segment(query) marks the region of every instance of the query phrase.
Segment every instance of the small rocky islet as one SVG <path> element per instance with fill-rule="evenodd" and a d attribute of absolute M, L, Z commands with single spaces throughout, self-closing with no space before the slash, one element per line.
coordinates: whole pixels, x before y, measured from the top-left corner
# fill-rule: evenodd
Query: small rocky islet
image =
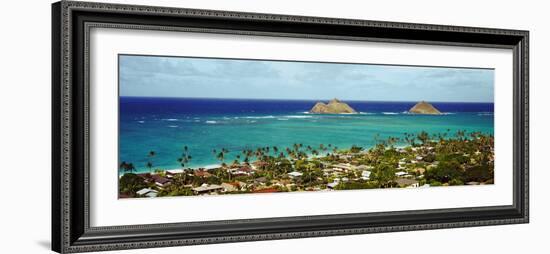
<path fill-rule="evenodd" d="M 317 102 L 309 111 L 309 113 L 318 114 L 354 114 L 358 112 L 346 103 L 339 100 L 335 98 L 326 104 L 323 102 Z M 436 108 L 431 104 L 425 101 L 420 101 L 408 110 L 408 113 L 414 114 L 431 115 L 441 115 L 442 113 Z"/>
<path fill-rule="evenodd" d="M 320 114 L 353 114 L 357 113 L 354 109 L 347 104 L 335 98 L 335 99 L 331 100 L 327 105 L 323 102 L 317 102 L 309 112 L 309 113 Z"/>
<path fill-rule="evenodd" d="M 420 101 L 410 109 L 409 110 L 408 112 L 412 114 L 416 114 L 433 115 L 441 115 L 442 113 L 431 104 L 425 101 Z"/>

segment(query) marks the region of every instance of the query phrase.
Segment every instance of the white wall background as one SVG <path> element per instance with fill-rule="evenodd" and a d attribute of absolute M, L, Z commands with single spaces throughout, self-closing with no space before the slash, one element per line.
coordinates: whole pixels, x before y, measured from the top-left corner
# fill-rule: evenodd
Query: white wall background
<path fill-rule="evenodd" d="M 125 251 L 120 253 L 295 253 L 304 252 L 333 253 L 351 251 L 429 253 L 450 253 L 543 252 L 546 248 L 547 230 L 550 225 L 550 207 L 547 184 L 550 174 L 545 158 L 546 146 L 550 141 L 545 132 L 549 128 L 547 115 L 550 80 L 546 70 L 550 65 L 550 32 L 546 24 L 549 20 L 545 1 L 486 1 L 468 0 L 456 1 L 414 0 L 357 1 L 281 0 L 252 1 L 240 0 L 191 0 L 187 1 L 165 0 L 119 0 L 114 2 L 163 5 L 211 9 L 380 20 L 502 28 L 525 29 L 531 31 L 531 179 L 531 224 L 362 235 L 226 244 Z M 0 162 L 2 175 L 1 186 L 2 193 L 0 215 L 0 253 L 48 253 L 50 242 L 50 47 L 50 1 L 7 1 L 2 5 L 0 52 L 1 73 L 0 78 Z"/>

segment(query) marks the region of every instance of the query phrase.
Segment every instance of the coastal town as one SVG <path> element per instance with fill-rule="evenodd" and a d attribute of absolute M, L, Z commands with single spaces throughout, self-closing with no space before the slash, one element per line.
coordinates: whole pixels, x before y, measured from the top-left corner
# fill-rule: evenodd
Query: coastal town
<path fill-rule="evenodd" d="M 181 164 L 181 169 L 164 169 L 155 167 L 152 162 L 156 153 L 152 151 L 147 155 L 149 159 L 146 166 L 150 172 L 142 173 L 135 173 L 136 169 L 133 163 L 124 161 L 120 163 L 119 198 L 176 196 L 215 195 L 249 193 L 264 193 L 306 191 L 326 191 L 360 189 L 397 188 L 422 188 L 440 186 L 465 185 L 482 185 L 494 183 L 494 137 L 480 132 L 449 131 L 432 136 L 426 132 L 414 133 L 404 133 L 402 137 L 376 138 L 376 146 L 367 148 L 354 145 L 343 150 L 332 144 L 305 145 L 297 142 L 289 147 L 266 146 L 238 151 L 230 151 L 224 148 L 212 150 L 212 156 L 221 162 L 218 166 L 207 168 L 190 168 L 185 166 L 192 161 L 192 152 L 184 145 L 182 156 L 176 159 Z M 355 112 L 348 105 L 335 99 L 327 104 L 317 103 L 311 113 L 333 113 L 342 110 L 349 114 Z M 410 109 L 412 114 L 441 114 L 428 102 L 420 102 Z M 230 157 L 233 161 L 225 161 Z"/>

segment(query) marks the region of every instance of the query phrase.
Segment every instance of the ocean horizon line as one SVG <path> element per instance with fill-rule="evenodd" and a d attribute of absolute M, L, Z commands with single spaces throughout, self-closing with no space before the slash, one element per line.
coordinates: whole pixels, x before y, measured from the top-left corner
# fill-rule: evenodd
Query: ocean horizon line
<path fill-rule="evenodd" d="M 154 99 L 171 99 L 194 100 L 232 100 L 237 101 L 241 100 L 264 101 L 297 101 L 308 102 L 329 101 L 335 99 L 346 102 L 364 102 L 387 103 L 417 103 L 421 101 L 425 101 L 431 103 L 445 103 L 468 104 L 482 103 L 489 104 L 494 104 L 494 101 L 490 102 L 482 101 L 446 101 L 416 100 L 405 100 L 401 101 L 393 100 L 368 100 L 346 99 L 337 98 L 321 99 L 300 99 L 290 98 L 286 99 L 276 98 L 231 98 L 209 97 L 182 97 L 160 96 L 125 96 L 119 95 L 119 98 L 131 98 Z"/>

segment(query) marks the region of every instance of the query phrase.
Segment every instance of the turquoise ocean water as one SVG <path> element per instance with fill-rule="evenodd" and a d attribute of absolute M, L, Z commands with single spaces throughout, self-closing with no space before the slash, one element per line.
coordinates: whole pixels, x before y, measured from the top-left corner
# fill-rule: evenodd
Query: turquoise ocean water
<path fill-rule="evenodd" d="M 119 105 L 119 161 L 132 162 L 140 173 L 150 170 L 146 166 L 149 151 L 156 151 L 152 160 L 154 168 L 167 169 L 181 168 L 177 159 L 181 154 L 185 145 L 193 159 L 185 167 L 197 168 L 220 163 L 212 153 L 213 149 L 220 150 L 224 148 L 229 150 L 225 162 L 230 162 L 244 149 L 255 149 L 259 147 L 277 146 L 281 151 L 295 143 L 300 143 L 318 148 L 320 144 L 326 145 L 331 144 L 340 148 L 348 148 L 354 145 L 368 148 L 375 144 L 375 138 L 402 137 L 404 133 L 417 133 L 425 131 L 431 134 L 443 133 L 449 129 L 454 134 L 457 130 L 478 131 L 488 134 L 493 134 L 494 128 L 493 103 L 431 103 L 445 114 L 442 115 L 413 115 L 405 113 L 416 102 L 373 102 L 345 101 L 360 113 L 351 115 L 319 115 L 306 113 L 317 101 L 306 101 L 223 99 L 148 98 L 147 98 L 139 97 L 121 97 Z"/>

